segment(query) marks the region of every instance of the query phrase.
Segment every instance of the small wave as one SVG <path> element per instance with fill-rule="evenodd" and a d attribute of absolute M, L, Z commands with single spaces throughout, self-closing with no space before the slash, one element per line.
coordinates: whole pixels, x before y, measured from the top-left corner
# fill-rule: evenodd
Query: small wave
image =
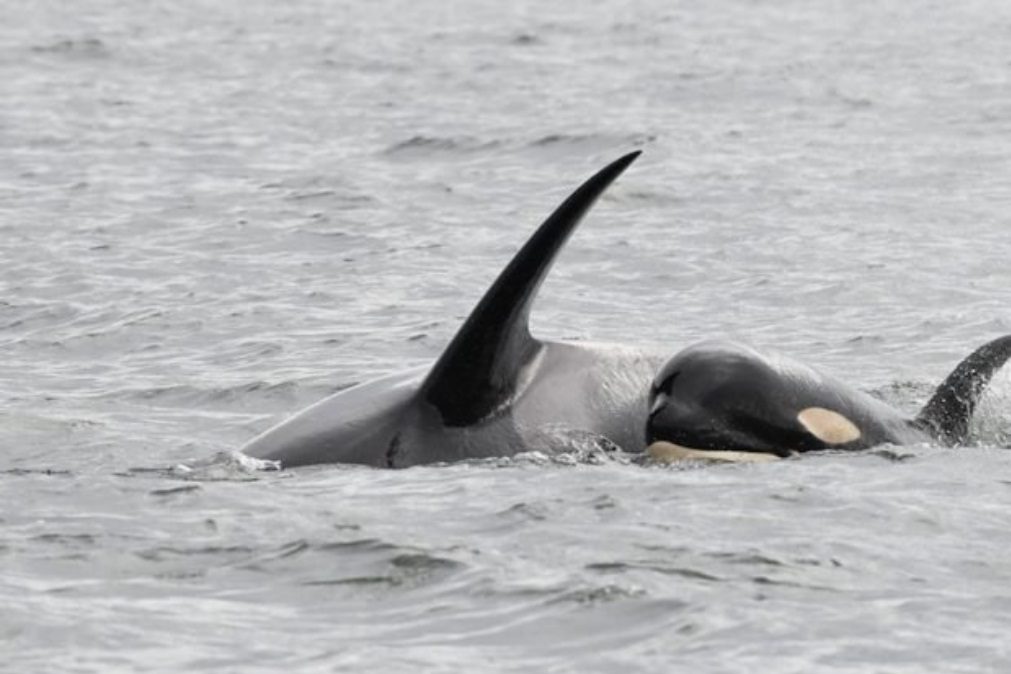
<path fill-rule="evenodd" d="M 900 450 L 898 447 L 884 447 L 866 451 L 866 455 L 878 458 L 883 459 L 889 462 L 897 463 L 910 461 L 919 455 L 913 452 Z"/>
<path fill-rule="evenodd" d="M 307 586 L 328 585 L 364 585 L 415 586 L 437 581 L 466 568 L 464 563 L 417 548 L 396 545 L 377 539 L 370 538 L 350 541 L 321 543 L 309 545 L 309 551 L 340 555 L 340 564 L 313 564 L 312 569 L 329 568 L 341 569 L 346 573 L 330 578 L 313 578 L 305 580 L 300 583 Z"/>
<path fill-rule="evenodd" d="M 71 471 L 62 469 L 44 468 L 13 468 L 11 469 L 0 470 L 0 474 L 20 477 L 29 476 L 66 477 L 73 477 L 74 475 Z"/>
<path fill-rule="evenodd" d="M 304 581 L 302 584 L 309 587 L 318 586 L 338 586 L 342 585 L 361 586 L 383 585 L 394 587 L 401 585 L 403 583 L 398 578 L 391 576 L 363 576 L 359 577 L 354 577 L 333 579 Z"/>
<path fill-rule="evenodd" d="M 559 596 L 553 598 L 547 603 L 552 604 L 561 604 L 572 603 L 586 605 L 603 604 L 646 596 L 645 590 L 638 588 L 627 588 L 616 585 L 599 586 L 582 588 L 566 592 Z"/>
<path fill-rule="evenodd" d="M 319 544 L 318 549 L 326 551 L 351 552 L 370 552 L 399 550 L 398 546 L 373 538 L 368 538 L 364 539 L 357 539 L 348 541 L 330 542 Z"/>
<path fill-rule="evenodd" d="M 307 580 L 301 584 L 336 584 L 353 583 L 362 578 L 393 578 L 399 584 L 414 580 L 423 581 L 435 575 L 462 569 L 466 567 L 464 563 L 412 546 L 397 545 L 377 538 L 362 538 L 342 541 L 316 541 L 301 539 L 289 541 L 250 560 L 245 568 L 268 572 L 282 562 L 287 569 L 302 568 L 315 575 L 322 569 L 336 569 L 346 574 L 335 578 L 314 578 Z"/>
<path fill-rule="evenodd" d="M 102 40 L 95 38 L 83 38 L 81 39 L 64 39 L 49 44 L 32 46 L 31 51 L 42 54 L 53 54 L 89 58 L 104 58 L 110 55 L 109 49 Z"/>
<path fill-rule="evenodd" d="M 783 587 L 789 588 L 810 590 L 836 592 L 838 589 L 825 585 L 813 584 L 775 578 L 759 575 L 751 578 L 750 581 L 757 585 Z"/>
<path fill-rule="evenodd" d="M 40 328 L 46 329 L 63 322 L 68 322 L 80 315 L 81 309 L 68 303 L 48 303 L 30 302 L 15 304 L 5 302 L 0 313 L 0 331 L 19 329 L 25 331 L 34 331 Z M 53 346 L 64 346 L 59 342 L 45 342 Z"/>
<path fill-rule="evenodd" d="M 623 573 L 635 570 L 649 571 L 672 576 L 678 576 L 690 579 L 711 582 L 723 581 L 723 579 L 712 574 L 688 567 L 670 565 L 652 561 L 622 562 L 610 562 L 592 563 L 585 566 L 586 570 L 602 573 Z"/>
<path fill-rule="evenodd" d="M 439 136 L 417 135 L 389 146 L 382 153 L 388 156 L 427 158 L 438 155 L 459 155 L 496 150 L 514 151 L 535 150 L 561 150 L 588 153 L 610 151 L 616 147 L 633 148 L 655 143 L 657 136 L 648 133 L 608 134 L 555 133 L 542 136 L 533 140 L 519 138 L 508 140 L 484 140 L 470 136 Z"/>
<path fill-rule="evenodd" d="M 156 497 L 171 497 L 194 492 L 201 491 L 201 487 L 197 484 L 189 484 L 185 485 L 167 488 L 152 490 L 149 494 Z"/>
<path fill-rule="evenodd" d="M 533 141 L 530 145 L 534 147 L 546 146 L 560 144 L 581 144 L 596 139 L 591 135 L 550 134 Z"/>
<path fill-rule="evenodd" d="M 786 566 L 784 562 L 775 559 L 761 554 L 755 553 L 721 552 L 705 553 L 707 557 L 733 564 L 778 567 Z"/>
<path fill-rule="evenodd" d="M 218 558 L 247 557 L 256 551 L 251 547 L 246 545 L 231 545 L 227 546 L 213 545 L 186 547 L 174 546 L 159 546 L 137 551 L 133 554 L 146 561 L 161 562 L 178 558 L 201 557 L 208 556 Z"/>
<path fill-rule="evenodd" d="M 484 141 L 470 136 L 450 137 L 440 137 L 417 135 L 389 146 L 383 153 L 387 155 L 429 155 L 437 153 L 468 153 L 492 149 L 499 145 L 498 141 Z"/>
<path fill-rule="evenodd" d="M 518 46 L 531 46 L 543 44 L 543 40 L 535 34 L 527 33 L 521 33 L 516 35 L 510 40 L 510 44 Z"/>
<path fill-rule="evenodd" d="M 389 563 L 394 567 L 403 570 L 407 573 L 413 573 L 426 574 L 435 571 L 460 569 L 466 566 L 457 561 L 441 557 L 432 556 L 425 553 L 411 553 L 397 555 Z"/>
<path fill-rule="evenodd" d="M 638 133 L 623 135 L 601 134 L 563 134 L 550 134 L 537 139 L 529 143 L 530 147 L 536 148 L 555 147 L 559 146 L 600 149 L 613 147 L 617 145 L 638 147 L 656 142 L 657 136 L 652 134 Z"/>
<path fill-rule="evenodd" d="M 543 467 L 548 466 L 566 467 L 592 465 L 598 466 L 615 464 L 626 465 L 635 463 L 640 455 L 626 453 L 607 437 L 594 432 L 562 426 L 546 425 L 537 430 L 528 440 L 530 449 L 511 456 L 474 459 L 456 463 L 474 466 L 501 468 L 529 466 Z"/>
<path fill-rule="evenodd" d="M 227 451 L 218 453 L 207 459 L 178 464 L 169 470 L 172 475 L 188 480 L 199 481 L 240 481 L 256 479 L 255 474 L 262 472 L 271 472 L 281 470 L 281 463 L 276 461 L 256 459 L 237 451 Z"/>
<path fill-rule="evenodd" d="M 337 196 L 337 191 L 330 189 L 324 189 L 320 190 L 316 190 L 297 192 L 288 195 L 283 198 L 287 201 L 296 202 L 323 199 L 328 200 Z"/>
<path fill-rule="evenodd" d="M 311 547 L 310 543 L 303 539 L 299 539 L 284 544 L 279 547 L 275 554 L 275 558 L 280 559 L 288 558 L 296 556 L 312 548 Z"/>
<path fill-rule="evenodd" d="M 612 451 L 593 446 L 588 448 L 574 448 L 569 450 L 551 451 L 532 450 L 519 453 L 512 456 L 472 459 L 443 464 L 431 464 L 435 466 L 464 465 L 474 467 L 501 468 L 532 467 L 574 467 L 578 466 L 628 465 L 636 463 L 638 455 L 626 453 L 620 450 Z"/>
<path fill-rule="evenodd" d="M 76 548 L 83 547 L 93 547 L 96 543 L 96 537 L 91 534 L 75 534 L 47 533 L 35 536 L 31 539 L 36 542 L 44 543 Z"/>
<path fill-rule="evenodd" d="M 241 402 L 243 409 L 251 409 L 264 402 L 272 403 L 278 400 L 288 400 L 305 392 L 301 384 L 293 381 L 269 382 L 258 380 L 241 384 L 216 388 L 204 388 L 188 385 L 177 385 L 127 389 L 106 394 L 102 396 L 150 404 L 155 403 L 160 406 L 194 408 L 219 407 L 223 404 Z M 312 399 L 319 399 L 338 390 L 331 386 L 324 386 L 318 391 L 312 390 L 308 394 Z"/>
<path fill-rule="evenodd" d="M 336 211 L 353 211 L 372 206 L 375 201 L 372 197 L 360 194 L 350 194 L 332 189 L 309 189 L 305 190 L 297 190 L 284 196 L 283 199 L 287 202 L 309 204 L 318 201 L 317 207 L 325 210 L 310 214 L 314 223 L 326 225 L 331 221 L 330 214 Z M 340 232 L 341 236 L 347 233 Z"/>
<path fill-rule="evenodd" d="M 517 518 L 530 521 L 543 521 L 548 519 L 549 510 L 545 504 L 520 502 L 498 513 L 497 516 L 509 519 Z"/>

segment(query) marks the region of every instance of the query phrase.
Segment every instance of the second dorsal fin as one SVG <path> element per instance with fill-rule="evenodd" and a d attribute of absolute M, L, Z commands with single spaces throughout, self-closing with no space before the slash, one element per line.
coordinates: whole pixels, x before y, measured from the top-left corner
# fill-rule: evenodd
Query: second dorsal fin
<path fill-rule="evenodd" d="M 574 191 L 541 225 L 503 271 L 475 308 L 431 370 L 419 392 L 420 397 L 438 410 L 444 423 L 449 426 L 465 426 L 484 418 L 510 399 L 516 390 L 517 380 L 522 370 L 538 352 L 540 344 L 530 336 L 528 321 L 532 301 L 563 244 L 600 195 L 641 153 L 637 151 L 626 155 L 603 168 Z"/>
<path fill-rule="evenodd" d="M 978 401 L 995 373 L 1011 358 L 1011 335 L 992 340 L 980 347 L 962 361 L 939 386 L 932 397 L 920 412 L 914 423 L 949 445 L 964 443 L 969 431 L 969 426 Z"/>

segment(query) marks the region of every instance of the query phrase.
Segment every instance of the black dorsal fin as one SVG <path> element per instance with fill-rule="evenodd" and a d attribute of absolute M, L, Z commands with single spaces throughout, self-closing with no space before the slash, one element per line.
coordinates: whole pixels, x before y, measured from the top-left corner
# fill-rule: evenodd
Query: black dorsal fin
<path fill-rule="evenodd" d="M 977 349 L 960 363 L 941 384 L 916 418 L 915 424 L 931 433 L 947 444 L 954 445 L 964 442 L 978 400 L 993 376 L 1011 357 L 1011 334 L 985 344 Z"/>
<path fill-rule="evenodd" d="M 538 353 L 540 344 L 530 336 L 528 321 L 532 301 L 559 251 L 577 225 L 601 194 L 641 153 L 636 150 L 605 167 L 575 190 L 541 225 L 503 271 L 472 312 L 430 372 L 420 390 L 421 397 L 437 409 L 448 426 L 465 426 L 483 418 L 509 400 L 516 390 L 517 380 L 522 370 Z"/>

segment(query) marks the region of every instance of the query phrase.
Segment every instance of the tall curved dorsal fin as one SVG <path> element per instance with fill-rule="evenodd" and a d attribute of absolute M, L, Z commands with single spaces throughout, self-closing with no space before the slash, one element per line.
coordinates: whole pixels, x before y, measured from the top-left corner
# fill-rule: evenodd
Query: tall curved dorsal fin
<path fill-rule="evenodd" d="M 528 321 L 532 301 L 563 244 L 600 195 L 641 153 L 637 151 L 626 155 L 603 168 L 579 187 L 547 218 L 510 262 L 472 312 L 436 363 L 421 387 L 420 396 L 438 410 L 445 424 L 451 426 L 464 426 L 483 418 L 499 407 L 513 395 L 520 372 L 538 352 L 540 344 L 530 336 Z"/>
<path fill-rule="evenodd" d="M 939 386 L 932 397 L 918 415 L 914 423 L 948 444 L 955 445 L 964 441 L 968 433 L 969 425 L 978 400 L 993 376 L 1011 357 L 1011 334 L 987 343 L 977 349 L 960 363 Z"/>

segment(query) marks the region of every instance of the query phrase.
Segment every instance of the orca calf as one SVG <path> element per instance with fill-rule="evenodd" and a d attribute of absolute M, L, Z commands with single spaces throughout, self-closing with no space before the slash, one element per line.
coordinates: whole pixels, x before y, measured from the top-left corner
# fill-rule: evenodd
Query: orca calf
<path fill-rule="evenodd" d="M 646 422 L 648 386 L 664 357 L 622 347 L 546 341 L 532 337 L 527 324 L 531 305 L 559 250 L 599 196 L 640 154 L 635 151 L 606 166 L 572 193 L 533 234 L 489 289 L 433 366 L 390 376 L 336 393 L 263 433 L 241 449 L 248 456 L 280 462 L 283 467 L 325 463 L 350 463 L 389 468 L 514 454 L 525 451 L 571 449 L 574 441 L 590 440 L 636 452 L 643 451 L 642 430 Z"/>
<path fill-rule="evenodd" d="M 655 460 L 703 459 L 721 461 L 763 461 L 821 449 L 863 449 L 882 444 L 910 444 L 934 442 L 952 446 L 965 442 L 976 403 L 995 372 L 1011 357 L 1011 336 L 1000 337 L 980 347 L 960 363 L 941 384 L 917 417 L 910 419 L 875 398 L 851 388 L 807 366 L 776 356 L 763 355 L 745 346 L 723 342 L 706 342 L 684 349 L 665 364 L 655 378 L 650 393 L 646 435 L 647 453 Z"/>

